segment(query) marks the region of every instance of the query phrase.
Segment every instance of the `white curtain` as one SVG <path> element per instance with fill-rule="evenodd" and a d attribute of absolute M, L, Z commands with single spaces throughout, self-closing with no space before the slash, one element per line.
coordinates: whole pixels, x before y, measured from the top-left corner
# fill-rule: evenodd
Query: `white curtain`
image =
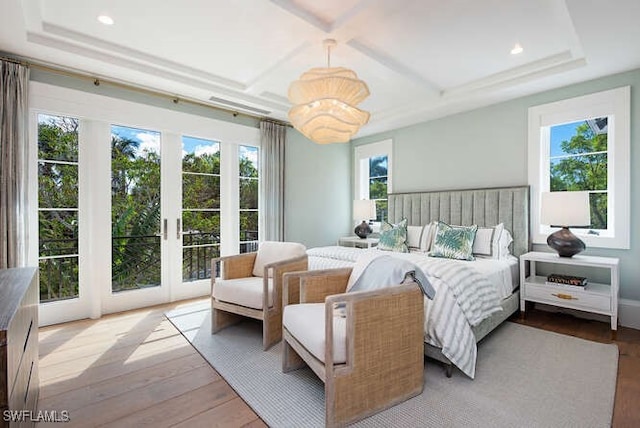
<path fill-rule="evenodd" d="M 0 269 L 25 266 L 26 262 L 27 238 L 28 225 L 26 215 L 26 192 L 28 128 L 28 113 L 27 109 L 29 69 L 22 65 L 0 60 Z"/>
<path fill-rule="evenodd" d="M 284 240 L 284 178 L 285 150 L 287 126 L 267 121 L 260 122 L 261 136 L 260 182 L 262 198 L 261 213 L 261 240 L 278 241 Z"/>

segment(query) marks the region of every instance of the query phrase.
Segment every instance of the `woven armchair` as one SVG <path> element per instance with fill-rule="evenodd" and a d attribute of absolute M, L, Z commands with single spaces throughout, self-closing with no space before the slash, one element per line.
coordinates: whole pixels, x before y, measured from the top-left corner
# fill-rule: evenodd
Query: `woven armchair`
<path fill-rule="evenodd" d="M 371 291 L 345 292 L 351 268 L 290 273 L 285 275 L 283 327 L 284 350 L 283 355 L 283 373 L 308 365 L 325 384 L 326 425 L 330 427 L 347 425 L 404 401 L 421 393 L 424 385 L 423 327 L 424 319 L 423 296 L 418 284 L 412 283 Z M 338 303 L 344 304 L 346 317 L 337 316 L 333 306 Z"/>
<path fill-rule="evenodd" d="M 246 317 L 262 320 L 263 326 L 263 346 L 265 351 L 282 339 L 282 309 L 283 273 L 308 269 L 306 249 L 302 244 L 287 242 L 262 242 L 257 252 L 248 253 L 212 259 L 212 282 L 211 296 L 212 318 L 212 335 Z M 220 273 L 216 270 L 219 261 Z"/>

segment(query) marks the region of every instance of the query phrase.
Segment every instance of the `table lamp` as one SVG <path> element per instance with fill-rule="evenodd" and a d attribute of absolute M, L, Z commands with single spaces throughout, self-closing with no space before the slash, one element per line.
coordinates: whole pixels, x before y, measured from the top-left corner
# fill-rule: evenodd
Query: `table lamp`
<path fill-rule="evenodd" d="M 367 222 L 371 219 L 376 218 L 376 209 L 374 200 L 366 200 L 354 200 L 353 205 L 353 216 L 354 220 L 359 221 L 362 219 L 362 223 L 358 224 L 354 229 L 354 233 L 358 236 L 363 239 L 372 233 L 372 229 Z"/>
<path fill-rule="evenodd" d="M 560 257 L 570 257 L 583 251 L 586 247 L 583 241 L 573 234 L 568 227 L 589 227 L 591 223 L 590 216 L 589 192 L 583 191 L 560 191 L 558 192 L 545 192 L 541 194 L 541 223 L 553 227 L 559 227 L 561 228 L 548 236 L 547 243 L 550 247 L 557 251 Z"/>

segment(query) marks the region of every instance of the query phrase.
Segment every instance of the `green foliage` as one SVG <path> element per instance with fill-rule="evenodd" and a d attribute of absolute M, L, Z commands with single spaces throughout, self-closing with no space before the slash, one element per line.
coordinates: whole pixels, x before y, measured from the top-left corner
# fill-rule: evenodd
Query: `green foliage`
<path fill-rule="evenodd" d="M 388 159 L 386 155 L 382 156 L 371 157 L 369 160 L 369 173 L 370 177 L 386 177 L 388 174 Z"/>
<path fill-rule="evenodd" d="M 376 200 L 376 220 L 382 221 L 387 219 L 387 199 L 388 189 L 387 185 L 388 173 L 388 160 L 387 156 L 377 156 L 369 159 L 369 199 Z"/>
<path fill-rule="evenodd" d="M 44 259 L 40 261 L 40 298 L 42 302 L 54 300 L 78 297 L 78 219 L 76 210 L 78 206 L 78 120 L 71 118 L 40 115 L 38 127 L 38 175 L 39 215 L 39 257 L 57 256 L 56 258 Z"/>
<path fill-rule="evenodd" d="M 563 153 L 570 156 L 552 160 L 550 168 L 550 191 L 582 191 L 607 190 L 607 134 L 595 134 L 586 122 L 576 127 L 576 134 L 568 141 L 562 141 L 561 146 Z M 590 198 L 592 229 L 607 229 L 607 192 L 599 192 L 590 194 Z"/>
<path fill-rule="evenodd" d="M 240 177 L 247 177 L 258 178 L 258 170 L 256 165 L 248 158 L 241 156 L 239 164 L 239 173 Z"/>
<path fill-rule="evenodd" d="M 191 154 L 186 155 L 183 159 L 183 171 L 182 196 L 184 209 L 220 209 L 220 178 L 219 174 L 220 166 L 220 155 L 217 151 L 215 154 L 205 154 L 198 156 Z"/>
<path fill-rule="evenodd" d="M 113 134 L 111 144 L 112 265 L 112 289 L 116 291 L 159 285 L 161 272 L 160 230 L 161 214 L 161 171 L 159 154 L 151 150 L 140 151 L 140 142 Z M 78 121 L 70 118 L 41 116 L 38 130 L 39 144 L 39 207 L 53 210 L 41 211 L 39 216 L 40 256 L 67 256 L 62 258 L 43 259 L 40 264 L 41 301 L 78 297 L 78 165 Z M 219 256 L 220 234 L 220 152 L 199 154 L 189 153 L 182 158 L 183 240 L 183 276 L 185 280 L 210 278 L 210 258 Z M 257 240 L 258 220 L 258 171 L 251 159 L 240 157 L 240 223 L 242 240 Z"/>
<path fill-rule="evenodd" d="M 111 164 L 112 178 L 112 288 L 115 291 L 159 285 L 161 280 L 160 247 L 160 239 L 157 235 L 160 231 L 160 156 L 154 151 L 138 152 L 139 142 L 113 135 L 111 145 L 112 160 Z"/>
<path fill-rule="evenodd" d="M 240 232 L 239 240 L 242 242 L 249 241 L 256 241 L 259 239 L 258 232 L 258 211 L 259 191 L 258 170 L 255 164 L 247 157 L 241 156 L 239 164 L 239 173 L 240 177 L 239 182 Z"/>
<path fill-rule="evenodd" d="M 212 154 L 206 153 L 198 156 L 194 153 L 190 153 L 184 156 L 182 162 L 182 168 L 183 172 L 187 172 L 220 175 L 220 152 L 218 151 Z"/>

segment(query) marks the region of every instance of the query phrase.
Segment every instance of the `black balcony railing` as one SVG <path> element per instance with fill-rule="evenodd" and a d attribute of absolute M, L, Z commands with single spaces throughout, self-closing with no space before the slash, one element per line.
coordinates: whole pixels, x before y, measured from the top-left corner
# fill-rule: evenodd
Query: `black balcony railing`
<path fill-rule="evenodd" d="M 161 269 L 161 251 L 160 247 L 161 237 L 153 234 L 143 236 L 126 236 L 112 237 L 112 291 L 118 291 L 151 287 L 160 285 Z M 78 297 L 78 239 L 66 239 L 40 240 L 40 301 L 45 302 Z M 208 232 L 185 232 L 183 235 L 182 278 L 186 282 L 211 278 L 211 259 L 220 256 L 220 234 Z M 256 237 L 255 241 L 245 241 L 240 243 L 240 253 L 258 251 L 257 231 L 245 231 L 243 235 L 247 238 Z"/>
<path fill-rule="evenodd" d="M 193 281 L 203 279 L 207 279 L 211 277 L 211 259 L 220 256 L 220 240 L 218 234 L 206 232 L 183 232 L 183 256 L 182 269 L 183 273 L 182 278 L 185 282 Z"/>
<path fill-rule="evenodd" d="M 160 285 L 161 281 L 161 246 L 160 248 L 161 237 L 156 235 L 144 235 L 140 236 L 124 236 L 112 237 L 112 291 L 119 291 L 152 287 Z"/>
<path fill-rule="evenodd" d="M 241 230 L 240 235 L 240 253 L 244 253 L 253 252 L 258 250 L 258 230 Z"/>

